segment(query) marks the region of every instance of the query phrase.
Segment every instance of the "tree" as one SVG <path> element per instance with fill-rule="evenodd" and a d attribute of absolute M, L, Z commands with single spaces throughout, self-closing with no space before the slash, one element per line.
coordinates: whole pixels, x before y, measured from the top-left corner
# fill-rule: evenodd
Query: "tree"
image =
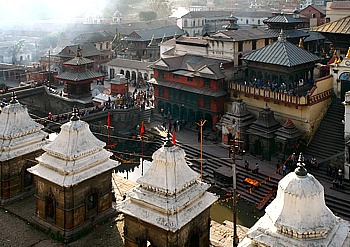
<path fill-rule="evenodd" d="M 9 48 L 9 53 L 11 54 L 12 58 L 12 64 L 16 64 L 17 62 L 17 56 L 20 51 L 22 48 L 25 41 L 26 40 L 22 39 L 20 40 L 16 43 L 10 47 Z"/>
<path fill-rule="evenodd" d="M 171 8 L 172 2 L 171 2 L 168 0 L 148 0 L 148 2 L 150 9 L 156 13 L 158 17 L 169 17 L 171 14 Z"/>
<path fill-rule="evenodd" d="M 157 13 L 153 11 L 142 11 L 140 12 L 139 13 L 139 19 L 142 21 L 148 21 L 155 20 L 157 17 Z"/>

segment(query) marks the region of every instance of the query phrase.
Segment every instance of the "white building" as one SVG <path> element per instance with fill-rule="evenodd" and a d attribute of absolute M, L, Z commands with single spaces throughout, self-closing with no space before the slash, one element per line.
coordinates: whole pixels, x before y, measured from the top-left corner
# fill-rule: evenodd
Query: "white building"
<path fill-rule="evenodd" d="M 265 210 L 265 214 L 248 232 L 243 240 L 238 247 L 253 247 L 268 246 L 272 247 L 291 246 L 310 247 L 323 246 L 346 247 L 350 246 L 350 227 L 349 222 L 335 216 L 325 204 L 324 193 L 324 188 L 314 176 L 308 173 L 301 162 L 302 157 L 299 157 L 298 167 L 295 171 L 290 173 L 279 182 L 277 196 Z"/>

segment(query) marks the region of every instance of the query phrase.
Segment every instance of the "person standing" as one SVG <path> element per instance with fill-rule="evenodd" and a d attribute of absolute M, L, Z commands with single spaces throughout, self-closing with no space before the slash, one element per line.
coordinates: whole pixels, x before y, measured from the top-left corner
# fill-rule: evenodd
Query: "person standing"
<path fill-rule="evenodd" d="M 246 160 L 245 159 L 244 167 L 247 172 L 249 169 L 249 162 Z"/>
<path fill-rule="evenodd" d="M 286 174 L 286 170 L 287 168 L 285 164 L 284 164 L 282 168 L 282 173 L 284 177 Z"/>
<path fill-rule="evenodd" d="M 279 159 L 276 163 L 276 173 L 280 174 L 280 170 L 282 170 L 280 168 L 281 164 L 280 166 L 280 161 Z"/>
<path fill-rule="evenodd" d="M 259 165 L 260 164 L 256 163 L 255 168 L 255 172 L 258 176 L 259 170 Z"/>

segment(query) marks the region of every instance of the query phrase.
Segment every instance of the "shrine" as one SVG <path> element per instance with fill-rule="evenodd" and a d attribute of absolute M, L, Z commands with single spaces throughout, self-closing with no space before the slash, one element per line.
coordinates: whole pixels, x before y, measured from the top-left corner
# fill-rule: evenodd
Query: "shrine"
<path fill-rule="evenodd" d="M 249 151 L 256 156 L 261 156 L 261 158 L 267 160 L 271 160 L 271 156 L 275 151 L 275 133 L 280 126 L 280 123 L 275 119 L 274 114 L 267 105 L 259 112 L 259 118 L 253 123 L 247 131 L 249 135 Z"/>
<path fill-rule="evenodd" d="M 207 192 L 210 185 L 199 181 L 199 174 L 193 171 L 186 163 L 184 150 L 172 144 L 170 136 L 162 148 L 158 149 L 152 156 L 153 160 L 151 166 L 144 176 L 137 180 L 138 186 L 129 191 L 127 199 L 119 205 L 118 210 L 124 213 L 124 227 L 125 247 L 148 246 L 170 246 L 174 247 L 191 246 L 210 246 L 209 238 L 210 232 L 210 207 L 218 198 L 211 193 Z"/>
<path fill-rule="evenodd" d="M 82 57 L 82 50 L 78 44 L 78 48 L 76 57 L 64 63 L 64 71 L 54 78 L 57 80 L 64 82 L 64 92 L 68 98 L 74 98 L 91 97 L 91 87 L 90 89 L 91 83 L 95 80 L 100 80 L 104 78 L 104 75 L 94 70 L 94 61 L 86 58 Z"/>
<path fill-rule="evenodd" d="M 235 138 L 242 143 L 241 148 L 247 150 L 249 141 L 248 142 L 248 137 L 247 131 L 252 123 L 256 120 L 252 113 L 248 111 L 245 102 L 239 98 L 232 102 L 232 106 L 230 111 L 226 112 L 226 114 L 222 116 L 220 120 L 216 125 L 218 136 L 224 144 L 228 144 L 228 136 L 229 132 L 227 126 L 231 126 L 234 119 L 237 124 L 237 130 Z"/>
<path fill-rule="evenodd" d="M 276 197 L 265 210 L 265 215 L 258 220 L 250 229 L 243 240 L 238 246 L 241 247 L 252 247 L 265 246 L 269 247 L 292 246 L 303 246 L 307 247 L 316 246 L 332 246 L 343 247 L 350 246 L 350 239 L 349 226 L 348 222 L 334 215 L 330 209 L 326 206 L 324 196 L 324 188 L 318 180 L 313 175 L 309 174 L 302 163 L 303 158 L 300 154 L 297 168 L 284 177 L 279 183 Z"/>
<path fill-rule="evenodd" d="M 0 205 L 3 205 L 27 195 L 34 193 L 32 176 L 26 169 L 36 164 L 34 161 L 36 157 L 42 154 L 42 147 L 48 142 L 47 138 L 48 134 L 43 131 L 44 126 L 37 123 L 29 116 L 27 108 L 19 103 L 14 95 L 7 106 L 3 107 L 0 116 L 0 140 L 1 144 L 0 159 Z"/>
<path fill-rule="evenodd" d="M 107 145 L 95 137 L 91 132 L 87 123 L 79 119 L 77 109 L 69 122 L 61 126 L 61 131 L 54 141 L 43 147 L 45 153 L 36 159 L 40 163 L 28 170 L 35 176 L 37 190 L 36 199 L 36 211 L 34 219 L 38 226 L 44 229 L 59 233 L 65 239 L 69 241 L 77 234 L 85 229 L 88 229 L 109 217 L 115 212 L 112 208 L 112 177 L 111 170 L 118 166 L 119 163 L 108 158 L 113 154 L 103 148 Z"/>
<path fill-rule="evenodd" d="M 295 126 L 291 119 L 287 119 L 282 125 L 276 132 L 276 136 L 275 140 L 276 146 L 276 152 L 281 155 L 282 155 L 283 160 L 284 160 L 290 155 L 298 148 L 299 142 L 302 135 L 302 133 Z"/>

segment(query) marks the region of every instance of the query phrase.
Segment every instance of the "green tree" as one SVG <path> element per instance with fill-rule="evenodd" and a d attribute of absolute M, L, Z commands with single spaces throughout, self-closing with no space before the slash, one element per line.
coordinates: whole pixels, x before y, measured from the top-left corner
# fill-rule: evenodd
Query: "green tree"
<path fill-rule="evenodd" d="M 172 2 L 171 2 L 168 0 L 148 0 L 148 4 L 150 8 L 150 9 L 156 13 L 158 17 L 169 17 L 171 14 L 171 8 Z"/>
<path fill-rule="evenodd" d="M 140 12 L 139 13 L 139 19 L 142 21 L 148 21 L 155 20 L 157 17 L 157 13 L 153 11 L 142 11 Z"/>

